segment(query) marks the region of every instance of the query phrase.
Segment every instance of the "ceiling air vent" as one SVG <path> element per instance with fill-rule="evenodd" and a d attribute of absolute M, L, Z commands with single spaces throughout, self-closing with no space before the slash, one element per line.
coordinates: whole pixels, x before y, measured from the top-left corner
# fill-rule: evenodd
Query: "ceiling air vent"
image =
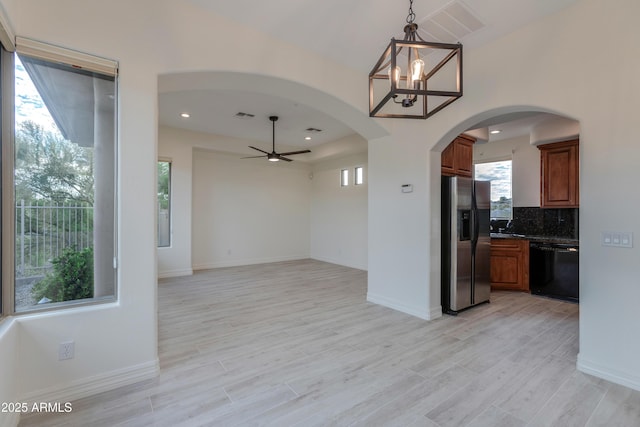
<path fill-rule="evenodd" d="M 453 1 L 421 22 L 419 24 L 419 32 L 424 32 L 428 34 L 428 38 L 444 43 L 455 43 L 460 41 L 465 37 L 473 32 L 480 30 L 485 26 L 467 7 L 458 1 Z"/>
<path fill-rule="evenodd" d="M 312 133 L 318 133 L 323 131 L 321 129 L 316 128 L 310 127 L 304 130 L 307 132 Z"/>
<path fill-rule="evenodd" d="M 242 119 L 249 119 L 255 117 L 255 115 L 253 114 L 241 112 L 239 112 L 235 114 L 235 117 Z"/>

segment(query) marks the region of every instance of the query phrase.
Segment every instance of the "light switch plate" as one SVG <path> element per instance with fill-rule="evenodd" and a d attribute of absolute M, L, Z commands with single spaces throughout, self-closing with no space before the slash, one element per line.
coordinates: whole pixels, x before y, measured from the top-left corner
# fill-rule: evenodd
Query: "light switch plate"
<path fill-rule="evenodd" d="M 602 246 L 633 248 L 633 232 L 606 231 L 601 233 L 601 242 Z"/>

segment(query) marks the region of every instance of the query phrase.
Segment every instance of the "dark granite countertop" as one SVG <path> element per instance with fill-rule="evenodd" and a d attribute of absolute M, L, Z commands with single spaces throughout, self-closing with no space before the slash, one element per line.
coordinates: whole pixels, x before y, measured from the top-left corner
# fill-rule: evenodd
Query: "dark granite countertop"
<path fill-rule="evenodd" d="M 528 240 L 532 242 L 556 243 L 561 244 L 569 244 L 578 245 L 580 240 L 565 237 L 549 236 L 523 235 L 525 234 L 496 233 L 490 233 L 490 238 L 503 239 L 519 239 Z"/>

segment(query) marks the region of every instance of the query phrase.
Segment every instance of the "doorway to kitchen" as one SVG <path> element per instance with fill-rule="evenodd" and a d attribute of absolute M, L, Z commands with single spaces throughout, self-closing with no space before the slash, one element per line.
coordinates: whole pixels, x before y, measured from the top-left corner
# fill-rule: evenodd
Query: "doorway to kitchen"
<path fill-rule="evenodd" d="M 489 269 L 492 292 L 523 292 L 576 302 L 579 296 L 579 121 L 547 112 L 530 110 L 496 115 L 468 126 L 442 151 L 441 176 L 467 176 L 475 181 L 491 181 L 491 198 L 489 232 L 491 237 Z M 450 280 L 472 284 L 469 291 L 473 294 L 474 277 L 458 277 L 447 272 L 451 266 L 444 263 L 450 256 L 442 249 L 442 276 L 441 291 L 444 296 L 448 288 L 458 286 Z M 457 149 L 461 138 L 472 143 L 472 150 Z M 477 265 L 469 271 L 483 271 L 483 267 Z M 456 165 L 450 168 L 451 158 Z"/>

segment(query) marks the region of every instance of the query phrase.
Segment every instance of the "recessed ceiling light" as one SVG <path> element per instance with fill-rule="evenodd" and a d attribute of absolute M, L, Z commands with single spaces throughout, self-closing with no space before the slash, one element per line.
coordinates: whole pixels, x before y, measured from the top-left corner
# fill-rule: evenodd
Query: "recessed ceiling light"
<path fill-rule="evenodd" d="M 184 112 L 179 115 L 183 118 L 188 118 L 191 116 L 189 115 L 191 114 Z"/>
<path fill-rule="evenodd" d="M 310 136 L 306 136 L 304 139 L 308 141 L 312 139 Z"/>
<path fill-rule="evenodd" d="M 494 130 L 492 130 L 491 129 L 490 134 L 497 134 L 501 133 L 501 130 L 497 130 L 498 129 Z"/>

